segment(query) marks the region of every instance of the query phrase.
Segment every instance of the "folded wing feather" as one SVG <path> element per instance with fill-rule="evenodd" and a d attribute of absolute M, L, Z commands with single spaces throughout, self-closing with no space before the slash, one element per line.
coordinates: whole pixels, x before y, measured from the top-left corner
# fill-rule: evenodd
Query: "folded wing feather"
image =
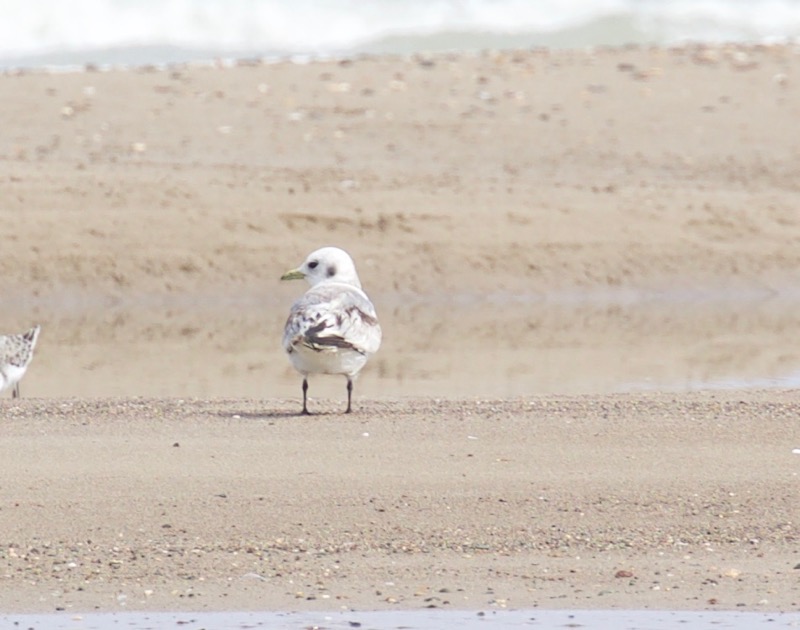
<path fill-rule="evenodd" d="M 362 291 L 353 286 L 334 283 L 328 283 L 310 289 L 303 297 L 294 304 L 286 324 L 283 341 L 285 349 L 289 352 L 299 343 L 317 351 L 340 349 L 350 349 L 366 354 L 372 354 L 378 350 L 381 340 L 381 331 L 373 305 Z"/>

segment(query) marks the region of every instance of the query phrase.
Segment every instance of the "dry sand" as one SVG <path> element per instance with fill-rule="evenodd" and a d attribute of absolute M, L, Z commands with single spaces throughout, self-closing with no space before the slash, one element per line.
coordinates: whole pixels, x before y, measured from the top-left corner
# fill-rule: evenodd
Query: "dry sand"
<path fill-rule="evenodd" d="M 24 73 L 0 77 L 4 132 L 0 138 L 0 326 L 4 333 L 43 323 L 39 352 L 22 386 L 23 401 L 0 400 L 0 610 L 13 611 L 153 609 L 226 609 L 376 607 L 613 607 L 795 609 L 799 607 L 797 406 L 792 392 L 608 395 L 633 386 L 673 389 L 797 374 L 800 358 L 796 283 L 800 278 L 800 159 L 800 51 L 795 47 L 703 47 L 557 52 L 538 51 L 329 62 L 56 74 Z M 277 277 L 322 243 L 350 249 L 386 331 L 386 343 L 356 387 L 357 416 L 295 417 L 300 386 L 278 346 L 280 327 L 300 285 L 280 286 Z M 313 407 L 334 413 L 344 401 L 341 381 L 312 382 Z"/>
<path fill-rule="evenodd" d="M 795 393 L 754 393 L 540 398 L 459 402 L 411 400 L 362 403 L 356 415 L 341 415 L 327 403 L 316 417 L 296 417 L 296 401 L 30 400 L 6 406 L 0 460 L 3 545 L 0 551 L 0 611 L 159 609 L 174 610 L 367 609 L 391 607 L 498 608 L 512 607 L 797 610 L 800 606 L 800 549 L 798 543 L 800 456 L 791 452 L 800 442 Z"/>

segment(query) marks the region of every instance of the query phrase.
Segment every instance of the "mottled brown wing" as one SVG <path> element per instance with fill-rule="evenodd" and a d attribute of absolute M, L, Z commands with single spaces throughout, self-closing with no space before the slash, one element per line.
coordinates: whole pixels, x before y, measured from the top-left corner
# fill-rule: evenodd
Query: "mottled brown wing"
<path fill-rule="evenodd" d="M 288 351 L 299 342 L 317 351 L 336 348 L 347 348 L 366 354 L 371 354 L 377 351 L 380 345 L 382 334 L 373 305 L 362 291 L 350 285 L 329 283 L 312 288 L 299 300 L 293 306 L 285 327 L 283 342 L 284 348 Z"/>

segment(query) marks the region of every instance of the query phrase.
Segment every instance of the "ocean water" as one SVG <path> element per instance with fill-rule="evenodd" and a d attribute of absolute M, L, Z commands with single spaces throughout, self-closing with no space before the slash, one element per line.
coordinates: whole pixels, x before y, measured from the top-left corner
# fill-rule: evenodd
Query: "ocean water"
<path fill-rule="evenodd" d="M 427 51 L 498 49 L 547 46 L 555 48 L 634 44 L 675 44 L 691 41 L 714 42 L 761 42 L 792 41 L 800 39 L 800 0 L 307 0 L 4 0 L 0 0 L 0 68 L 82 65 L 134 65 L 254 57 L 265 58 L 345 56 L 368 53 L 406 54 Z"/>

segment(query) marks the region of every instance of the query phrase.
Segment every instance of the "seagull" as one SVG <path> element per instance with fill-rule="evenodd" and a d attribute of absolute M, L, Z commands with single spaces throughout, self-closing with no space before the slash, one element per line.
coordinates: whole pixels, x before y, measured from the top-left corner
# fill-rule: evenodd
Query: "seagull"
<path fill-rule="evenodd" d="M 284 274 L 280 280 L 305 279 L 312 287 L 293 304 L 284 329 L 283 346 L 296 370 L 303 375 L 303 414 L 308 416 L 307 402 L 308 374 L 341 374 L 347 378 L 347 413 L 351 413 L 351 400 L 354 380 L 371 355 L 379 349 L 382 336 L 374 306 L 362 289 L 352 258 L 344 250 L 334 247 L 325 247 L 311 253 L 299 267 Z"/>
<path fill-rule="evenodd" d="M 36 345 L 41 327 L 38 325 L 23 333 L 5 336 L 0 334 L 0 393 L 12 387 L 12 398 L 20 397 L 19 383 L 26 371 L 33 357 L 33 351 Z"/>

